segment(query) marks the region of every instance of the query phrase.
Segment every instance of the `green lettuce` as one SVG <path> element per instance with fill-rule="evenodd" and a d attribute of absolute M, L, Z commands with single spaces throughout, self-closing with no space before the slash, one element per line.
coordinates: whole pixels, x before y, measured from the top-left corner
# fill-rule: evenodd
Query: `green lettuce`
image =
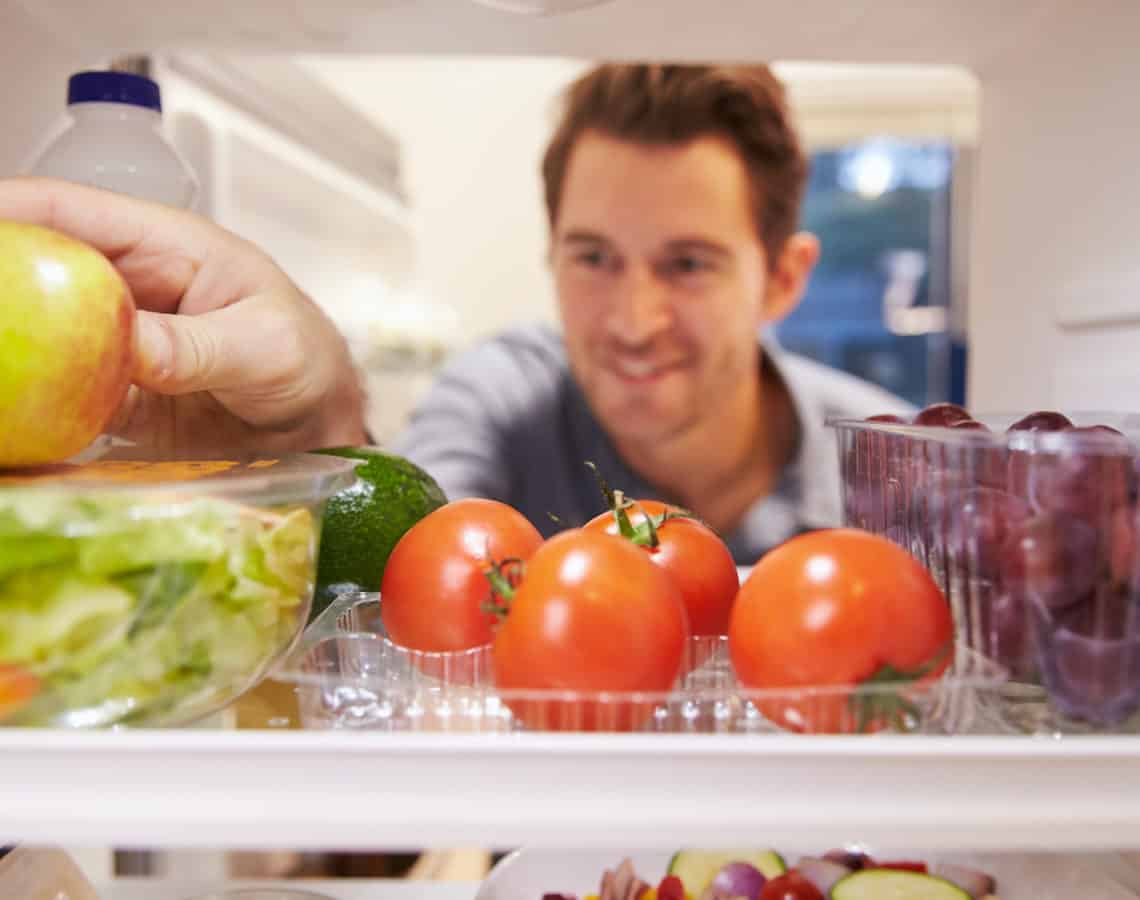
<path fill-rule="evenodd" d="M 91 724 L 172 719 L 222 703 L 256 677 L 301 625 L 299 608 L 311 597 L 315 564 L 316 527 L 308 510 L 300 508 L 279 513 L 253 509 L 220 499 L 200 498 L 145 507 L 123 494 L 69 496 L 61 492 L 12 491 L 0 493 L 0 663 L 25 667 L 39 677 L 44 687 L 37 699 L 14 718 L 20 724 Z"/>

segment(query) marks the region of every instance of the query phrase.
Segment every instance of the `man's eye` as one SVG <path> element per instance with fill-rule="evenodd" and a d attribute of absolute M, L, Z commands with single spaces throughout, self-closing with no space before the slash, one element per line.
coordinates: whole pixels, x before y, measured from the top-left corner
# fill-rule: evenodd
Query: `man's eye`
<path fill-rule="evenodd" d="M 576 253 L 573 258 L 576 263 L 585 267 L 595 269 L 610 269 L 614 264 L 613 255 L 603 250 L 597 249 L 595 250 L 586 250 Z"/>
<path fill-rule="evenodd" d="M 684 256 L 675 258 L 668 263 L 667 269 L 674 274 L 685 275 L 707 271 L 712 268 L 711 264 L 706 260 L 695 256 Z"/>

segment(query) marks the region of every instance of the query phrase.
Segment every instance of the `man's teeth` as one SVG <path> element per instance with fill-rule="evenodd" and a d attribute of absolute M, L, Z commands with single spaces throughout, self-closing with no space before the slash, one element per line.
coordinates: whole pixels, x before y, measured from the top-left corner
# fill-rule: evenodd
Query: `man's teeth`
<path fill-rule="evenodd" d="M 645 378 L 655 374 L 659 368 L 652 363 L 629 361 L 618 361 L 615 366 L 619 373 L 627 377 L 638 378 Z"/>

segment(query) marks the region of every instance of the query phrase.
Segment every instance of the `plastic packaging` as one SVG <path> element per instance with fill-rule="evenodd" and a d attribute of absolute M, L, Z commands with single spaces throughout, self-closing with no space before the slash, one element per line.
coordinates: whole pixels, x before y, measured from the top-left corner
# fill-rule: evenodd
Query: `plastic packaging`
<path fill-rule="evenodd" d="M 193 172 L 162 131 L 161 92 L 157 83 L 140 75 L 114 71 L 88 71 L 77 73 L 69 78 L 67 111 L 26 167 L 29 174 L 54 177 L 102 188 L 182 208 L 191 208 L 197 196 L 197 181 Z"/>
<path fill-rule="evenodd" d="M 883 730 L 908 733 L 944 734 L 970 730 L 974 691 L 992 688 L 1003 675 L 999 667 L 983 665 L 966 653 L 944 677 L 930 684 L 841 686 L 759 691 L 741 687 L 733 675 L 724 637 L 693 637 L 680 681 L 672 692 L 640 694 L 499 690 L 495 686 L 488 647 L 456 653 L 421 653 L 396 646 L 383 633 L 379 594 L 343 594 L 307 628 L 297 648 L 271 677 L 296 685 L 302 725 L 307 728 L 463 732 L 569 731 L 747 734 L 757 735 L 787 733 L 777 722 L 798 714 L 805 727 L 792 730 L 849 733 Z M 886 709 L 891 699 L 898 716 L 868 723 L 861 718 L 862 708 Z"/>
<path fill-rule="evenodd" d="M 73 727 L 185 724 L 221 708 L 254 685 L 295 641 L 306 623 L 313 594 L 321 517 L 327 497 L 354 482 L 355 461 L 320 455 L 248 459 L 138 460 L 121 452 L 81 466 L 58 466 L 41 475 L 0 475 L 0 720 L 0 725 Z"/>
<path fill-rule="evenodd" d="M 100 900 L 95 889 L 68 854 L 57 848 L 18 847 L 0 858 L 0 897 L 24 900 Z"/>
<path fill-rule="evenodd" d="M 1136 732 L 1140 727 L 1140 524 L 1137 500 L 1140 416 L 1090 412 L 1068 414 L 1077 429 L 1048 431 L 1006 430 L 1020 415 L 978 417 L 989 431 L 836 420 L 847 523 L 891 538 L 923 562 L 947 595 L 955 615 L 958 646 L 977 653 L 1007 669 L 1011 678 L 996 695 L 996 717 L 1013 730 L 1032 732 Z M 1096 424 L 1117 430 L 1090 430 Z"/>

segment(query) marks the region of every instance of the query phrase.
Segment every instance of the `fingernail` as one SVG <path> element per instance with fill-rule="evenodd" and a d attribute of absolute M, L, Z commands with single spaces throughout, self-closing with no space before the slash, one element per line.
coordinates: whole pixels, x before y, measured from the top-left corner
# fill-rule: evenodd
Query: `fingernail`
<path fill-rule="evenodd" d="M 143 380 L 149 382 L 160 381 L 171 371 L 173 360 L 173 348 L 168 328 L 158 319 L 159 313 L 140 312 L 138 316 L 137 342 L 138 366 Z"/>

